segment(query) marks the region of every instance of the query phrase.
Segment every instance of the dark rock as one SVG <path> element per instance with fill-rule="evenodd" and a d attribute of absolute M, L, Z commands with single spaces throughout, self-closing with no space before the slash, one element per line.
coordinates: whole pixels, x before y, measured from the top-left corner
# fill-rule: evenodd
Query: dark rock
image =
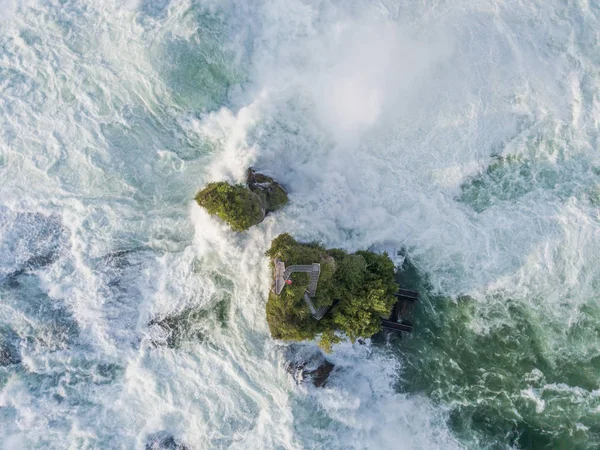
<path fill-rule="evenodd" d="M 155 346 L 165 345 L 170 348 L 177 348 L 182 342 L 191 341 L 196 341 L 201 342 L 205 341 L 211 330 L 217 326 L 224 328 L 228 326 L 230 301 L 226 298 L 217 302 L 210 308 L 203 309 L 193 308 L 188 308 L 178 313 L 166 316 L 152 318 L 148 324 L 149 328 L 154 329 L 157 333 L 151 333 L 152 336 L 151 341 Z"/>
<path fill-rule="evenodd" d="M 313 383 L 315 387 L 324 387 L 328 381 L 329 377 L 335 366 L 335 365 L 326 359 L 323 353 L 320 349 L 310 346 L 305 346 L 293 344 L 288 347 L 287 356 L 288 361 L 286 364 L 286 369 L 298 384 L 309 380 Z"/>
<path fill-rule="evenodd" d="M 159 432 L 149 436 L 148 441 L 145 447 L 145 450 L 191 450 L 187 446 L 183 444 L 176 441 L 174 437 L 165 432 Z"/>
<path fill-rule="evenodd" d="M 129 256 L 134 253 L 134 250 L 120 250 L 116 251 L 110 252 L 102 257 L 104 264 L 111 268 L 115 268 L 119 269 L 124 268 L 130 265 Z"/>
<path fill-rule="evenodd" d="M 286 190 L 272 178 L 263 174 L 256 172 L 253 168 L 249 168 L 247 172 L 247 184 L 249 189 L 253 192 L 264 198 L 266 202 L 266 213 L 274 212 L 284 206 L 288 203 L 288 198 Z"/>
<path fill-rule="evenodd" d="M 317 387 L 321 387 L 325 385 L 327 381 L 330 374 L 334 368 L 334 364 L 325 359 L 315 370 L 309 371 L 308 370 L 307 375 L 311 377 L 314 385 Z"/>
<path fill-rule="evenodd" d="M 178 314 L 170 316 L 158 317 L 151 320 L 147 325 L 151 328 L 157 327 L 160 332 L 155 336 L 153 335 L 151 341 L 154 346 L 165 345 L 170 348 L 176 348 L 183 342 L 188 340 L 205 341 L 204 328 L 200 325 L 207 317 L 207 312 L 203 310 L 188 309 Z"/>
<path fill-rule="evenodd" d="M 10 352 L 5 348 L 0 347 L 0 366 L 4 366 L 12 364 L 12 360 Z"/>

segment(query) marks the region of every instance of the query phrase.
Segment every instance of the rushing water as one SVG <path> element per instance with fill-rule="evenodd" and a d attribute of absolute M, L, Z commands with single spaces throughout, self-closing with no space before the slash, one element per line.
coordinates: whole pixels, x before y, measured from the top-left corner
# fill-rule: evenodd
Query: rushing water
<path fill-rule="evenodd" d="M 0 445 L 7 449 L 140 449 L 157 436 L 171 436 L 191 449 L 212 448 L 515 448 L 600 449 L 600 6 L 597 0 L 438 0 L 101 1 L 77 0 L 0 1 Z M 282 231 L 347 249 L 389 249 L 400 265 L 406 253 L 402 283 L 422 291 L 413 334 L 400 340 L 338 346 L 331 358 L 338 366 L 325 389 L 296 385 L 284 371 L 285 345 L 270 339 L 263 311 L 270 282 L 264 252 L 272 238 Z M 225 178 L 238 181 L 250 164 L 274 176 L 290 189 L 291 205 L 240 236 L 205 215 L 190 199 L 208 181 Z"/>

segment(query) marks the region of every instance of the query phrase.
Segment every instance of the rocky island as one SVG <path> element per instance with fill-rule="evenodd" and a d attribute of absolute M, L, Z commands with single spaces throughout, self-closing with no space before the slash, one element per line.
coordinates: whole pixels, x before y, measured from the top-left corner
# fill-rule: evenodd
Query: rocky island
<path fill-rule="evenodd" d="M 229 224 L 234 231 L 244 231 L 254 225 L 261 223 L 267 214 L 275 211 L 286 205 L 288 201 L 287 193 L 283 187 L 272 178 L 257 172 L 252 168 L 248 168 L 246 184 L 231 184 L 227 182 L 218 182 L 210 183 L 195 196 L 196 202 L 210 214 L 218 217 Z"/>
<path fill-rule="evenodd" d="M 288 282 L 279 295 L 275 291 L 270 292 L 266 310 L 267 319 L 272 336 L 278 340 L 298 341 L 318 339 L 320 347 L 330 353 L 332 345 L 347 339 L 353 341 L 359 338 L 368 338 L 381 330 L 381 317 L 390 315 L 391 310 L 396 301 L 394 294 L 398 289 L 395 279 L 395 266 L 387 254 L 378 254 L 366 251 L 360 251 L 350 254 L 340 249 L 327 249 L 316 243 L 300 243 L 287 233 L 276 237 L 267 253 L 271 260 L 273 270 L 276 271 L 276 261 L 285 261 L 285 265 L 299 265 L 320 264 L 320 273 L 315 294 L 311 300 L 316 308 L 327 307 L 327 312 L 317 321 L 305 299 L 305 294 L 311 280 L 308 273 L 293 273 Z"/>
<path fill-rule="evenodd" d="M 347 340 L 354 342 L 357 338 L 369 338 L 381 330 L 382 318 L 389 317 L 397 300 L 395 296 L 399 288 L 395 280 L 395 266 L 387 254 L 378 254 L 367 251 L 360 251 L 350 254 L 341 249 L 327 249 L 317 243 L 299 243 L 291 235 L 284 233 L 275 238 L 266 254 L 270 258 L 275 282 L 266 306 L 266 314 L 272 338 L 288 341 L 308 341 L 316 339 L 323 350 L 330 353 L 334 344 Z M 266 214 L 277 210 L 287 204 L 288 198 L 285 189 L 273 179 L 250 168 L 247 172 L 246 184 L 231 184 L 227 182 L 210 183 L 195 196 L 196 201 L 212 215 L 216 216 L 228 223 L 234 231 L 243 231 L 263 221 Z"/>

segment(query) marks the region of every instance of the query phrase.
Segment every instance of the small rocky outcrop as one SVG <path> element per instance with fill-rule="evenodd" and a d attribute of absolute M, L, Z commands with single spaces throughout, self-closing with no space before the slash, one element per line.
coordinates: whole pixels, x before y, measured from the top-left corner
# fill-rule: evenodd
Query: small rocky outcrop
<path fill-rule="evenodd" d="M 253 168 L 249 168 L 247 172 L 247 183 L 248 187 L 251 191 L 264 198 L 266 209 L 266 213 L 274 212 L 287 204 L 288 200 L 287 193 L 283 187 L 272 178 L 260 173 L 256 172 Z"/>
<path fill-rule="evenodd" d="M 252 226 L 261 223 L 267 214 L 283 207 L 288 201 L 287 193 L 281 185 L 268 176 L 258 173 L 254 169 L 250 168 L 247 173 L 247 185 L 238 184 L 232 185 L 227 182 L 217 182 L 209 184 L 195 196 L 196 202 L 210 214 L 218 217 L 229 224 L 234 231 L 244 231 Z"/>
<path fill-rule="evenodd" d="M 226 300 L 221 300 L 215 303 L 213 307 L 201 309 L 197 308 L 188 308 L 178 313 L 153 318 L 148 324 L 150 337 L 150 342 L 155 346 L 165 345 L 170 348 L 176 348 L 184 342 L 189 341 L 194 341 L 203 342 L 210 333 L 210 330 L 215 327 L 228 327 L 230 301 Z"/>
<path fill-rule="evenodd" d="M 335 365 L 325 358 L 322 352 L 314 347 L 302 346 L 293 344 L 288 347 L 287 355 L 288 360 L 285 367 L 296 383 L 300 384 L 308 381 L 312 382 L 315 387 L 325 387 L 331 373 L 334 369 Z"/>

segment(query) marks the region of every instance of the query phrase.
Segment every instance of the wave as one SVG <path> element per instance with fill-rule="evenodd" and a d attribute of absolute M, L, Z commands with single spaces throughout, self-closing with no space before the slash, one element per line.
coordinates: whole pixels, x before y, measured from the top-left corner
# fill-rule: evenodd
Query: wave
<path fill-rule="evenodd" d="M 567 5 L 552 1 L 513 5 L 498 0 L 478 3 L 321 2 L 276 0 L 267 2 L 112 2 L 12 3 L 0 29 L 0 198 L 2 300 L 0 325 L 8 337 L 0 352 L 11 363 L 0 366 L 0 429 L 8 445 L 27 448 L 143 448 L 160 437 L 193 448 L 221 447 L 300 448 L 455 448 L 497 444 L 527 447 L 542 435 L 548 444 L 588 444 L 598 435 L 588 418 L 597 408 L 595 357 L 598 222 L 596 194 L 598 81 L 594 35 L 600 13 L 594 4 Z M 400 265 L 402 248 L 419 273 L 427 275 L 416 335 L 396 343 L 339 345 L 332 357 L 338 369 L 324 390 L 297 385 L 286 375 L 284 346 L 270 339 L 263 311 L 271 278 L 264 253 L 273 237 L 286 230 L 301 240 L 321 240 L 328 247 L 388 249 Z M 214 179 L 240 180 L 250 164 L 280 180 L 290 192 L 291 205 L 244 235 L 234 235 L 191 202 L 196 190 Z M 579 379 L 561 355 L 572 355 L 591 374 Z M 505 403 L 490 395 L 504 390 L 509 393 Z M 556 397 L 569 406 L 554 410 L 550 405 Z M 489 172 L 500 156 L 510 163 Z M 494 362 L 487 359 L 492 350 L 505 355 Z M 510 415 L 527 416 L 528 427 Z M 505 330 L 518 338 L 503 340 Z M 476 377 L 462 380 L 460 370 Z M 524 365 L 512 363 L 522 353 Z"/>

